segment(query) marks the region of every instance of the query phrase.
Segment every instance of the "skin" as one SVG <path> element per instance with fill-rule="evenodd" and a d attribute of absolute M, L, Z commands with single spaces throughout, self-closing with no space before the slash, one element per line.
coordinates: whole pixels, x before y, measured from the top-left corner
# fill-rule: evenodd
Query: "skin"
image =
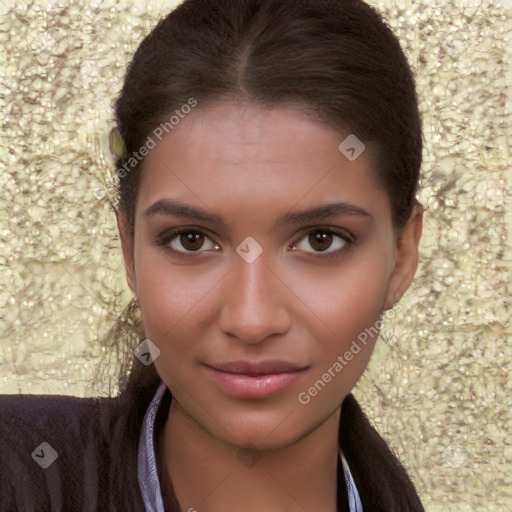
<path fill-rule="evenodd" d="M 124 214 L 117 214 L 128 283 L 140 303 L 145 334 L 162 351 L 153 364 L 173 395 L 169 415 L 156 443 L 164 500 L 168 505 L 170 480 L 183 511 L 194 507 L 198 512 L 336 510 L 336 469 L 339 455 L 338 434 L 341 405 L 366 368 L 376 340 L 369 338 L 367 343 L 325 387 L 305 405 L 298 401 L 298 393 L 306 391 L 345 353 L 363 330 L 375 325 L 383 311 L 395 304 L 411 284 L 418 264 L 423 207 L 417 204 L 399 238 L 392 224 L 390 201 L 373 174 L 373 156 L 370 145 L 354 162 L 347 159 L 337 148 L 348 134 L 338 132 L 297 107 L 285 106 L 270 108 L 243 103 L 218 103 L 204 110 L 195 109 L 150 151 L 137 198 L 134 239 L 128 235 Z M 277 358 L 309 367 L 289 388 L 264 398 L 237 398 L 221 389 L 201 364 L 241 359 L 256 360 Z M 337 201 L 349 202 L 367 211 L 369 215 L 343 215 L 277 227 L 276 219 L 283 214 Z M 145 216 L 143 212 L 160 198 L 181 201 L 222 216 L 226 222 L 215 226 L 204 221 L 161 214 Z M 176 235 L 167 245 L 187 256 L 181 259 L 154 242 L 163 231 L 182 226 L 206 234 L 193 245 L 184 236 Z M 235 250 L 250 235 L 264 250 L 256 260 L 248 264 Z M 324 242 L 324 252 L 310 235 L 328 227 L 337 233 Z M 357 239 L 353 246 L 337 235 L 350 233 Z M 344 247 L 350 249 L 331 258 L 325 257 Z"/>

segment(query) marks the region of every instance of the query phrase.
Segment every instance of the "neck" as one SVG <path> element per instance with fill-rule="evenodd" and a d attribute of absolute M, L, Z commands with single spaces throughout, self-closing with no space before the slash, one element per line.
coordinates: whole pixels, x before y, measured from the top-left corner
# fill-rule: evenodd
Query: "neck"
<path fill-rule="evenodd" d="M 340 414 L 340 408 L 316 429 L 291 445 L 279 449 L 262 451 L 250 450 L 231 445 L 213 436 L 197 424 L 173 398 L 165 425 L 158 433 L 156 451 L 165 510 L 172 510 L 173 493 L 182 511 L 213 512 L 231 512 L 243 510 L 247 512 L 266 511 L 295 512 L 308 510 L 337 511 L 337 468 L 339 457 L 338 433 Z"/>

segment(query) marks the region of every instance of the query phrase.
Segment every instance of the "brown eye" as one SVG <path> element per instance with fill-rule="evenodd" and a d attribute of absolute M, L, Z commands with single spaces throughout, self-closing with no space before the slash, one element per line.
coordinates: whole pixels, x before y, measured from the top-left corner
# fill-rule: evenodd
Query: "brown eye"
<path fill-rule="evenodd" d="M 204 238 L 205 238 L 203 234 L 197 232 L 189 231 L 190 232 L 185 232 L 181 234 L 179 239 L 181 244 L 186 250 L 191 251 L 196 251 L 201 248 L 204 242 Z"/>
<path fill-rule="evenodd" d="M 329 248 L 333 241 L 333 233 L 322 231 L 315 231 L 310 234 L 308 239 L 310 244 L 312 248 L 318 251 L 323 251 Z"/>
<path fill-rule="evenodd" d="M 173 255 L 179 257 L 192 257 L 201 255 L 208 252 L 219 252 L 220 246 L 213 241 L 209 236 L 199 230 L 191 229 L 178 229 L 167 231 L 158 236 L 156 240 L 156 244 Z"/>
<path fill-rule="evenodd" d="M 339 233 L 327 228 L 318 228 L 311 231 L 300 239 L 293 245 L 292 249 L 297 250 L 321 257 L 330 257 L 341 256 L 343 252 L 347 251 L 355 244 L 356 240 L 354 236 L 347 233 Z"/>

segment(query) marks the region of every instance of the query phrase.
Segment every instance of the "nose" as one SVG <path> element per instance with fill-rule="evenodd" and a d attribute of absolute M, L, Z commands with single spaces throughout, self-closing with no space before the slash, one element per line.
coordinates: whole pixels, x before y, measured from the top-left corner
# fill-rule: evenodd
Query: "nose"
<path fill-rule="evenodd" d="M 269 266 L 267 260 L 262 255 L 250 264 L 239 257 L 235 258 L 234 266 L 223 281 L 222 287 L 220 291 L 222 304 L 219 319 L 219 326 L 221 330 L 242 342 L 248 344 L 257 344 L 274 335 L 286 333 L 290 327 L 291 317 L 286 306 L 286 298 L 290 293 L 279 277 Z"/>

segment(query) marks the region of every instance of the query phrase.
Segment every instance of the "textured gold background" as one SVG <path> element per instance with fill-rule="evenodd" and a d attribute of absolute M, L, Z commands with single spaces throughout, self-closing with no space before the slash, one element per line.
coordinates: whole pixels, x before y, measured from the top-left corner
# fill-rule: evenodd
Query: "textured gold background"
<path fill-rule="evenodd" d="M 409 470 L 428 511 L 512 511 L 511 360 L 512 181 L 510 155 L 512 98 L 510 60 L 512 18 L 509 4 L 495 2 L 395 3 L 382 0 L 375 3 L 400 38 L 416 75 L 424 121 L 425 144 L 421 199 L 427 208 L 421 249 L 422 257 L 415 284 L 402 300 L 394 318 L 387 320 L 372 361 L 354 394 Z M 113 118 L 111 105 L 121 86 L 126 65 L 142 38 L 175 2 L 17 2 L 2 0 L 0 4 L 0 96 L 2 133 L 0 147 L 0 393 L 55 393 L 91 396 L 90 379 L 103 351 L 99 341 L 131 297 L 125 280 L 115 222 L 105 197 L 112 192 L 112 165 L 106 149 L 106 135 Z"/>

